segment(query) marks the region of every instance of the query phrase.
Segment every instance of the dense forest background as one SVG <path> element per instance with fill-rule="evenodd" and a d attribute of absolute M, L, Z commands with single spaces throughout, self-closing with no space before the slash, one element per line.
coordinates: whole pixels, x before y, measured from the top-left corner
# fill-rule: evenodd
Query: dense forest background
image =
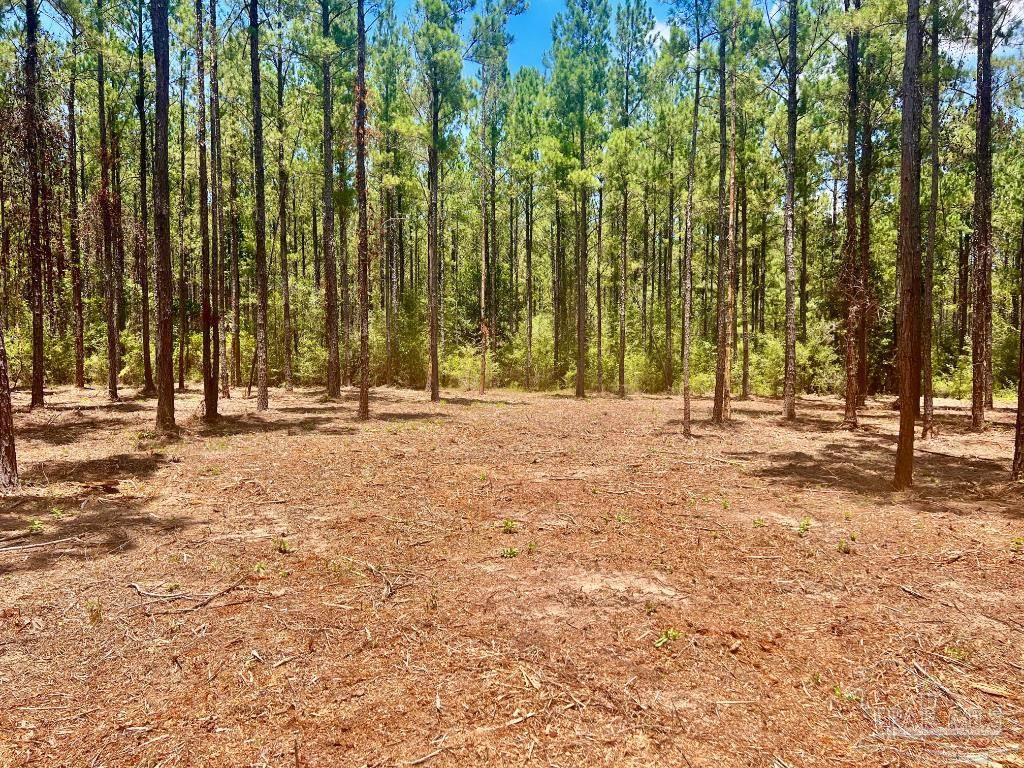
<path fill-rule="evenodd" d="M 327 384 L 329 393 L 359 377 L 361 318 L 366 311 L 367 383 L 427 387 L 486 385 L 550 389 L 708 392 L 770 395 L 786 390 L 787 336 L 792 335 L 795 392 L 865 394 L 897 391 L 901 214 L 914 213 L 920 261 L 913 314 L 926 395 L 965 397 L 981 379 L 983 407 L 1017 388 L 1024 249 L 1024 136 L 1018 3 L 889 2 L 678 0 L 655 14 L 644 0 L 569 0 L 555 18 L 542 68 L 509 69 L 509 20 L 525 11 L 520 0 L 420 0 L 400 14 L 391 0 L 375 4 L 273 0 L 263 5 L 214 1 L 170 4 L 167 140 L 174 376 L 179 387 L 201 375 L 229 386 Z M 152 192 L 160 138 L 151 8 L 139 0 L 27 1 L 2 6 L 0 44 L 0 308 L 13 384 L 71 383 L 105 382 L 115 397 L 119 383 L 154 391 L 157 264 Z M 916 212 L 900 211 L 906 120 L 917 145 Z M 914 114 L 906 115 L 907 63 L 913 63 Z M 360 228 L 364 228 L 365 300 L 360 302 Z M 265 359 L 257 353 L 260 327 L 266 327 Z"/>

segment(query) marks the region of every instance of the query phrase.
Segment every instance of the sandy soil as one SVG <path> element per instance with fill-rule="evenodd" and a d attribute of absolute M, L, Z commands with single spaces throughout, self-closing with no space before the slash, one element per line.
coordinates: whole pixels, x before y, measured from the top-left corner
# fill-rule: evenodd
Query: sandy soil
<path fill-rule="evenodd" d="M 793 766 L 1024 766 L 1024 491 L 1007 483 L 1013 439 L 1008 409 L 984 435 L 969 434 L 962 404 L 941 403 L 939 435 L 920 446 L 917 490 L 891 493 L 895 419 L 886 402 L 871 403 L 859 431 L 843 431 L 838 401 L 801 400 L 796 424 L 784 424 L 775 401 L 737 402 L 731 427 L 709 425 L 707 400 L 695 403 L 695 438 L 682 436 L 679 398 L 575 399 L 553 395 L 448 393 L 434 406 L 420 392 L 376 390 L 369 423 L 356 421 L 353 395 L 327 403 L 317 391 L 271 392 L 272 411 L 258 415 L 237 390 L 214 427 L 196 419 L 197 391 L 179 400 L 180 439 L 160 439 L 152 432 L 153 400 L 106 403 L 101 392 L 57 389 L 45 409 L 30 413 L 20 392 L 15 424 L 25 483 L 20 495 L 0 500 L 0 765 L 50 766 Z"/>

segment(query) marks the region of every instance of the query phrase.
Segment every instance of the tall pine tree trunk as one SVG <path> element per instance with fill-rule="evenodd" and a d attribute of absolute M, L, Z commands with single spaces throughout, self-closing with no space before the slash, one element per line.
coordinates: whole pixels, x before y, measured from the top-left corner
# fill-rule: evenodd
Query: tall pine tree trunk
<path fill-rule="evenodd" d="M 843 249 L 843 282 L 846 307 L 845 338 L 845 357 L 846 379 L 844 424 L 850 427 L 857 427 L 858 385 L 859 364 L 858 359 L 857 331 L 860 323 L 859 312 L 861 305 L 857 242 L 857 149 L 859 49 L 859 37 L 856 31 L 851 30 L 847 35 L 847 172 L 845 198 L 846 233 Z M 854 5 L 859 9 L 859 0 Z"/>
<path fill-rule="evenodd" d="M 587 200 L 589 190 L 581 186 L 579 193 L 579 219 L 577 241 L 576 276 L 576 357 L 575 396 L 582 399 L 585 395 L 585 376 L 587 347 L 586 330 L 586 307 L 588 262 L 587 243 L 588 232 L 587 219 Z M 586 170 L 586 153 L 585 116 L 581 105 L 578 117 L 578 129 L 580 133 L 579 155 L 580 169 Z"/>
<path fill-rule="evenodd" d="M 731 347 L 730 338 L 731 320 L 729 303 L 732 284 L 732 276 L 729 266 L 731 204 L 728 199 L 729 190 L 727 186 L 728 162 L 730 149 L 727 134 L 728 104 L 727 93 L 728 89 L 726 64 L 728 27 L 722 23 L 719 33 L 719 181 L 718 196 L 719 251 L 717 304 L 716 309 L 716 336 L 717 354 L 715 388 L 712 419 L 716 423 L 722 423 L 730 419 L 730 362 Z"/>
<path fill-rule="evenodd" d="M 700 0 L 694 0 L 694 25 L 697 40 L 696 49 L 696 65 L 693 109 L 687 172 L 687 194 L 684 230 L 684 259 L 682 279 L 682 312 L 681 355 L 683 402 L 683 428 L 685 437 L 691 436 L 691 395 L 690 372 L 692 322 L 693 264 L 694 242 L 694 201 L 695 167 L 699 126 L 701 87 L 701 79 L 700 50 L 703 40 L 699 11 L 700 7 Z M 625 269 L 625 258 L 623 258 L 623 269 Z"/>
<path fill-rule="evenodd" d="M 675 136 L 670 134 L 668 151 L 669 157 L 669 166 L 666 235 L 664 266 L 664 278 L 665 282 L 663 295 L 664 313 L 665 356 L 663 374 L 665 391 L 671 392 L 674 378 L 672 330 L 672 268 L 675 246 L 675 223 L 676 219 L 675 202 Z"/>
<path fill-rule="evenodd" d="M 107 387 L 109 400 L 118 401 L 118 372 L 119 344 L 116 279 L 114 258 L 113 227 L 111 205 L 111 153 L 108 144 L 108 134 L 105 83 L 106 79 L 104 53 L 101 45 L 97 50 L 98 121 L 100 142 L 101 188 L 100 192 L 101 204 L 103 265 L 105 288 L 104 304 L 107 327 Z M 99 37 L 103 40 L 104 30 L 103 20 L 104 12 L 102 0 L 97 3 L 97 28 Z M 40 286 L 39 312 L 41 330 L 41 290 Z"/>
<path fill-rule="evenodd" d="M 282 352 L 284 385 L 286 390 L 293 390 L 292 353 L 292 332 L 288 262 L 287 209 L 288 176 L 285 164 L 285 155 L 284 136 L 285 132 L 284 109 L 284 44 L 282 27 L 277 31 L 280 37 L 275 62 L 277 89 L 277 112 L 276 116 L 278 139 L 277 156 L 278 196 L 278 218 L 280 285 L 282 304 Z M 281 15 L 281 0 L 278 0 L 278 14 Z"/>
<path fill-rule="evenodd" d="M 74 318 L 75 384 L 76 388 L 85 388 L 84 369 L 84 316 L 83 285 L 79 217 L 77 154 L 77 128 L 76 105 L 77 63 L 77 41 L 80 33 L 76 23 L 73 19 L 71 25 L 73 56 L 70 75 L 68 105 L 68 132 L 69 140 L 68 149 L 69 171 L 68 175 L 69 231 L 72 292 L 72 310 Z"/>
<path fill-rule="evenodd" d="M 750 365 L 748 299 L 748 232 L 747 223 L 748 203 L 746 169 L 746 154 L 745 127 L 746 121 L 741 122 L 741 146 L 743 154 L 740 160 L 739 181 L 740 196 L 741 256 L 740 268 L 742 355 L 741 398 L 745 400 L 750 397 Z"/>
<path fill-rule="evenodd" d="M 366 168 L 366 142 L 367 120 L 365 67 L 366 69 L 366 41 L 364 0 L 357 0 L 357 60 L 355 104 L 356 189 L 358 212 L 358 268 L 360 335 L 360 387 L 358 416 L 362 419 L 369 418 L 369 381 L 370 377 L 369 342 L 369 273 L 367 189 Z"/>
<path fill-rule="evenodd" d="M 156 428 L 161 431 L 173 430 L 175 426 L 173 367 L 173 293 L 170 235 L 170 195 L 168 141 L 169 113 L 169 41 L 168 0 L 152 0 L 150 8 L 155 66 L 155 119 L 153 196 L 157 318 L 157 343 L 156 366 L 157 404 Z"/>
<path fill-rule="evenodd" d="M 532 176 L 528 182 L 526 198 L 525 260 L 526 276 L 526 305 L 527 313 L 526 336 L 526 384 L 529 389 L 533 384 L 533 327 L 534 305 L 533 272 L 533 232 L 534 224 L 533 181 Z"/>
<path fill-rule="evenodd" d="M 486 134 L 485 130 L 487 105 L 485 89 L 481 104 L 480 131 L 480 169 L 481 173 L 479 183 L 480 193 L 480 271 L 479 309 L 480 349 L 481 358 L 479 391 L 482 395 L 486 391 L 488 343 L 487 290 L 488 235 L 487 220 L 487 197 L 485 181 Z M 554 355 L 556 370 L 558 358 L 558 330 L 557 311 L 558 293 L 555 289 L 553 318 L 554 332 Z M 558 219 L 558 204 L 556 200 L 555 209 L 555 218 Z M 552 270 L 553 279 L 556 279 L 556 272 L 553 261 Z"/>
<path fill-rule="evenodd" d="M 339 397 L 341 388 L 341 371 L 339 345 L 337 279 L 334 240 L 334 163 L 333 132 L 333 87 L 330 55 L 324 55 L 321 61 L 323 130 L 322 159 L 323 183 L 321 202 L 323 209 L 321 248 L 317 251 L 315 217 L 313 225 L 314 245 L 314 282 L 317 287 L 320 283 L 320 265 L 322 259 L 324 272 L 325 308 L 325 340 L 327 348 L 327 396 L 331 398 Z M 326 43 L 331 40 L 330 0 L 321 0 L 321 33 Z"/>
<path fill-rule="evenodd" d="M 896 459 L 894 486 L 898 491 L 913 485 L 913 459 L 916 414 L 920 384 L 919 354 L 920 334 L 920 289 L 921 267 L 920 240 L 920 118 L 921 110 L 920 87 L 920 62 L 922 42 L 922 29 L 920 13 L 920 0 L 908 0 L 908 13 L 906 34 L 906 51 L 902 87 L 901 145 L 898 245 L 900 275 L 899 318 L 897 358 L 900 405 L 900 425 Z"/>
<path fill-rule="evenodd" d="M 1015 439 L 1015 448 L 1012 469 L 1012 479 L 1019 481 L 1024 477 L 1024 311 L 1020 312 L 1019 320 L 1018 371 L 1018 391 Z M 1022 216 L 1021 236 L 1018 255 L 1018 263 L 1024 268 L 1024 216 Z M 1019 284 L 1020 296 L 1019 294 L 1020 307 L 1024 310 L 1024 274 L 1022 274 Z"/>
<path fill-rule="evenodd" d="M 14 422 L 12 414 L 10 395 L 10 379 L 7 373 L 7 347 L 4 342 L 4 314 L 0 311 L 0 495 L 11 492 L 17 485 L 17 453 L 14 448 Z"/>
<path fill-rule="evenodd" d="M 27 155 L 29 175 L 29 239 L 30 291 L 32 322 L 32 371 L 31 408 L 44 406 L 44 325 L 43 302 L 43 258 L 40 228 L 40 202 L 42 178 L 39 139 L 39 97 L 38 48 L 39 8 L 37 0 L 26 0 L 25 8 L 26 20 L 26 49 L 24 62 L 25 84 L 25 150 Z M 101 81 L 103 69 L 103 56 L 99 52 L 98 63 Z M 100 95 L 101 112 L 103 109 L 103 92 L 101 86 Z M 112 397 L 116 400 L 116 379 Z M 102 140 L 105 147 L 105 133 L 101 133 Z"/>
<path fill-rule="evenodd" d="M 432 403 L 439 401 L 438 316 L 439 305 L 438 288 L 438 188 L 439 181 L 438 160 L 440 134 L 440 95 L 436 89 L 440 86 L 436 81 L 431 84 L 430 101 L 430 143 L 428 147 L 428 222 L 427 241 L 429 336 L 429 375 L 428 386 Z"/>
<path fill-rule="evenodd" d="M 212 284 L 213 298 L 213 339 L 215 352 L 214 367 L 215 378 L 220 383 L 220 398 L 230 398 L 230 386 L 227 356 L 227 328 L 225 322 L 228 296 L 225 287 L 225 270 L 227 259 L 229 237 L 225 230 L 223 170 L 223 148 L 220 108 L 219 71 L 218 57 L 219 36 L 216 12 L 218 0 L 209 0 L 210 26 L 210 50 L 211 72 L 210 104 L 212 140 L 213 173 L 212 196 L 213 250 L 212 262 L 214 275 Z"/>
<path fill-rule="evenodd" d="M 11 492 L 18 487 L 18 473 L 14 432 L 13 425 L 11 392 L 8 369 L 8 360 L 5 343 L 4 313 L 0 313 L 0 495 Z"/>
<path fill-rule="evenodd" d="M 794 249 L 795 222 L 794 218 L 796 158 L 798 61 L 797 56 L 798 10 L 799 0 L 788 0 L 788 50 L 786 67 L 787 77 L 787 136 L 785 158 L 784 245 L 785 290 L 786 303 L 785 316 L 785 352 L 783 394 L 783 415 L 786 420 L 796 419 L 796 279 Z"/>
<path fill-rule="evenodd" d="M 600 394 L 604 392 L 603 357 L 603 332 L 602 321 L 603 301 L 601 279 L 601 274 L 603 259 L 603 185 L 598 194 L 597 238 L 598 242 L 595 283 L 596 307 L 597 315 L 596 322 L 597 344 L 597 364 L 598 390 Z"/>
<path fill-rule="evenodd" d="M 865 405 L 868 389 L 868 340 L 869 314 L 871 307 L 871 283 L 870 279 L 871 265 L 871 186 L 873 155 L 873 130 L 868 75 L 871 68 L 865 65 L 861 81 L 864 85 L 862 102 L 863 122 L 861 138 L 860 203 L 859 265 L 858 280 L 861 292 L 861 303 L 858 315 L 857 341 L 858 345 L 858 407 Z"/>
<path fill-rule="evenodd" d="M 187 370 L 188 336 L 188 310 L 186 277 L 187 271 L 187 253 L 184 228 L 186 199 L 185 192 L 186 91 L 186 54 L 183 49 L 180 60 L 179 164 L 178 225 L 179 255 L 178 290 L 179 318 L 178 363 L 178 392 L 184 392 L 186 388 L 185 382 Z"/>
<path fill-rule="evenodd" d="M 141 215 L 141 239 L 139 273 L 140 287 L 141 317 L 144 375 L 143 396 L 152 396 L 155 392 L 151 356 L 150 321 L 149 264 L 149 244 L 148 240 L 149 224 L 149 203 L 147 191 L 149 151 L 147 145 L 148 132 L 146 118 L 143 19 L 143 0 L 137 0 L 137 65 L 138 87 L 136 95 L 136 109 L 138 114 L 140 143 L 139 154 L 139 207 Z"/>
<path fill-rule="evenodd" d="M 259 17 L 258 0 L 248 0 L 251 95 L 252 100 L 255 213 L 255 273 L 257 294 L 255 367 L 257 387 L 257 411 L 266 410 L 269 406 L 267 374 L 268 358 L 267 322 L 268 316 L 268 287 L 266 247 L 265 163 L 259 51 Z"/>
<path fill-rule="evenodd" d="M 992 93 L 993 0 L 978 0 L 976 146 L 973 237 L 975 258 L 974 306 L 972 349 L 972 428 L 979 431 L 985 428 L 986 415 L 989 387 L 989 364 L 991 352 L 992 274 L 992 161 L 991 139 Z"/>
<path fill-rule="evenodd" d="M 927 247 L 925 253 L 923 280 L 921 342 L 923 399 L 922 438 L 931 437 L 934 410 L 932 356 L 934 271 L 937 241 L 937 216 L 939 201 L 939 129 L 940 125 L 939 100 L 940 93 L 939 38 L 939 2 L 933 2 L 931 24 L 930 128 L 929 133 L 930 155 L 930 194 L 927 227 Z"/>
<path fill-rule="evenodd" d="M 622 199 L 621 203 L 620 224 L 618 317 L 618 397 L 625 397 L 626 310 L 626 303 L 628 291 L 628 179 L 624 177 L 621 193 Z"/>
<path fill-rule="evenodd" d="M 204 44 L 205 34 L 205 14 L 202 0 L 195 1 L 196 28 L 197 86 L 196 100 L 198 112 L 196 128 L 197 134 L 200 224 L 201 322 L 202 340 L 202 366 L 204 401 L 203 417 L 207 422 L 217 419 L 218 397 L 218 383 L 215 377 L 213 357 L 216 352 L 212 346 L 213 311 L 212 300 L 212 278 L 209 221 L 209 186 L 207 156 L 205 64 Z"/>
<path fill-rule="evenodd" d="M 231 345 L 231 383 L 237 386 L 241 386 L 242 380 L 241 357 L 241 309 L 240 300 L 241 296 L 240 273 L 240 251 L 241 227 L 238 216 L 237 205 L 237 177 L 233 155 L 229 161 L 230 207 L 229 216 L 232 235 L 231 240 L 231 303 L 232 313 L 231 330 L 232 334 Z"/>

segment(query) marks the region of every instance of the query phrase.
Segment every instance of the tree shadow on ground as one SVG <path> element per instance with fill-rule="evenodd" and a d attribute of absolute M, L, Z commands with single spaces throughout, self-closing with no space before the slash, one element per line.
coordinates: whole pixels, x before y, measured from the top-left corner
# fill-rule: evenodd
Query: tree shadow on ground
<path fill-rule="evenodd" d="M 85 412 L 94 411 L 120 413 L 135 413 L 154 409 L 135 398 L 127 398 L 118 401 L 90 403 L 62 403 L 44 406 L 42 412 Z"/>
<path fill-rule="evenodd" d="M 100 431 L 106 428 L 115 428 L 122 427 L 129 423 L 129 419 L 117 418 L 107 418 L 99 419 L 83 415 L 81 419 L 71 422 L 29 424 L 15 430 L 16 440 L 34 441 L 56 446 L 69 445 L 76 442 L 84 436 Z"/>
<path fill-rule="evenodd" d="M 63 557 L 82 560 L 134 548 L 135 531 L 144 530 L 169 533 L 182 529 L 187 523 L 185 518 L 177 516 L 159 517 L 144 510 L 146 498 L 119 493 L 118 488 L 121 479 L 147 479 L 170 460 L 159 452 L 134 454 L 119 454 L 90 460 L 56 460 L 34 463 L 24 471 L 22 494 L 3 498 L 0 508 L 0 531 L 5 531 L 3 548 L 33 546 L 27 549 L 9 549 L 0 552 L 0 574 L 45 569 Z M 85 484 L 80 492 L 60 495 L 47 494 L 47 486 L 55 482 L 75 482 Z M 56 541 L 74 536 L 74 541 Z"/>
<path fill-rule="evenodd" d="M 122 453 L 95 459 L 79 460 L 50 460 L 32 463 L 22 474 L 22 480 L 31 483 L 73 482 L 90 483 L 118 480 L 125 477 L 141 479 L 149 477 L 159 468 L 170 461 L 166 456 L 158 452 L 150 453 Z"/>
<path fill-rule="evenodd" d="M 480 397 L 458 396 L 443 396 L 440 402 L 443 405 L 450 405 L 468 407 L 483 405 L 520 406 L 526 405 L 526 402 L 503 399 L 491 399 Z"/>
<path fill-rule="evenodd" d="M 272 412 L 278 413 L 295 414 L 328 413 L 343 415 L 350 413 L 352 409 L 340 401 L 322 401 L 323 405 L 309 406 L 289 406 L 273 408 Z"/>
<path fill-rule="evenodd" d="M 200 437 L 224 437 L 251 434 L 277 432 L 286 432 L 290 434 L 308 433 L 312 432 L 325 435 L 346 435 L 354 433 L 355 429 L 351 427 L 338 425 L 338 420 L 322 416 L 310 416 L 298 419 L 284 418 L 276 418 L 272 415 L 268 418 L 252 414 L 238 415 L 223 415 L 211 423 L 203 422 L 193 430 Z"/>
<path fill-rule="evenodd" d="M 830 442 L 812 451 L 783 451 L 772 454 L 757 452 L 729 452 L 730 456 L 757 462 L 768 459 L 771 463 L 751 473 L 774 482 L 798 488 L 827 488 L 849 492 L 878 503 L 892 502 L 894 495 L 892 487 L 896 440 L 892 435 L 869 434 L 860 431 L 848 433 L 848 437 Z M 1008 463 L 995 460 L 956 456 L 925 449 L 917 452 L 915 460 L 915 486 L 911 494 L 899 497 L 900 503 L 927 512 L 965 513 L 965 503 L 980 503 L 1008 516 L 1024 517 L 1024 496 L 1012 489 L 1006 490 L 1009 473 Z"/>
<path fill-rule="evenodd" d="M 370 420 L 390 422 L 415 421 L 424 421 L 441 420 L 450 418 L 447 414 L 441 413 L 399 412 L 379 412 L 375 413 L 371 410 Z"/>
<path fill-rule="evenodd" d="M 135 549 L 137 535 L 144 532 L 169 535 L 182 530 L 190 524 L 187 518 L 178 515 L 158 516 L 144 510 L 146 500 L 140 497 L 113 495 L 96 495 L 37 496 L 27 494 L 3 499 L 11 511 L 0 513 L 0 529 L 23 532 L 4 536 L 0 552 L 0 576 L 22 572 L 46 570 L 62 559 L 94 561 L 105 556 Z M 34 533 L 38 526 L 43 526 L 40 533 Z"/>

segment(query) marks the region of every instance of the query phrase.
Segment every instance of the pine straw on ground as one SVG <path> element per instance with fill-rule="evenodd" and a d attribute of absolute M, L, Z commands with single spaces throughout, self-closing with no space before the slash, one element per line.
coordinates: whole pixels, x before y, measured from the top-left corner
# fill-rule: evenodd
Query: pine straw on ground
<path fill-rule="evenodd" d="M 916 491 L 891 493 L 895 419 L 887 403 L 873 402 L 857 432 L 843 431 L 838 401 L 802 399 L 797 423 L 782 423 L 776 401 L 738 402 L 730 427 L 709 425 L 707 401 L 696 402 L 695 438 L 683 437 L 679 398 L 575 399 L 554 395 L 448 393 L 434 406 L 419 391 L 375 390 L 370 422 L 356 421 L 353 392 L 333 403 L 314 390 L 272 391 L 272 410 L 261 415 L 236 392 L 212 427 L 197 420 L 198 392 L 179 397 L 180 439 L 161 439 L 152 432 L 153 400 L 106 403 L 101 392 L 59 388 L 45 409 L 29 413 L 19 392 L 16 429 L 25 483 L 19 495 L 0 500 L 0 765 L 141 766 L 814 766 L 1023 765 L 1021 715 L 1024 704 L 1024 494 L 1007 481 L 1012 440 L 1009 410 L 983 435 L 969 434 L 963 405 L 942 403 L 938 436 L 920 445 Z"/>

